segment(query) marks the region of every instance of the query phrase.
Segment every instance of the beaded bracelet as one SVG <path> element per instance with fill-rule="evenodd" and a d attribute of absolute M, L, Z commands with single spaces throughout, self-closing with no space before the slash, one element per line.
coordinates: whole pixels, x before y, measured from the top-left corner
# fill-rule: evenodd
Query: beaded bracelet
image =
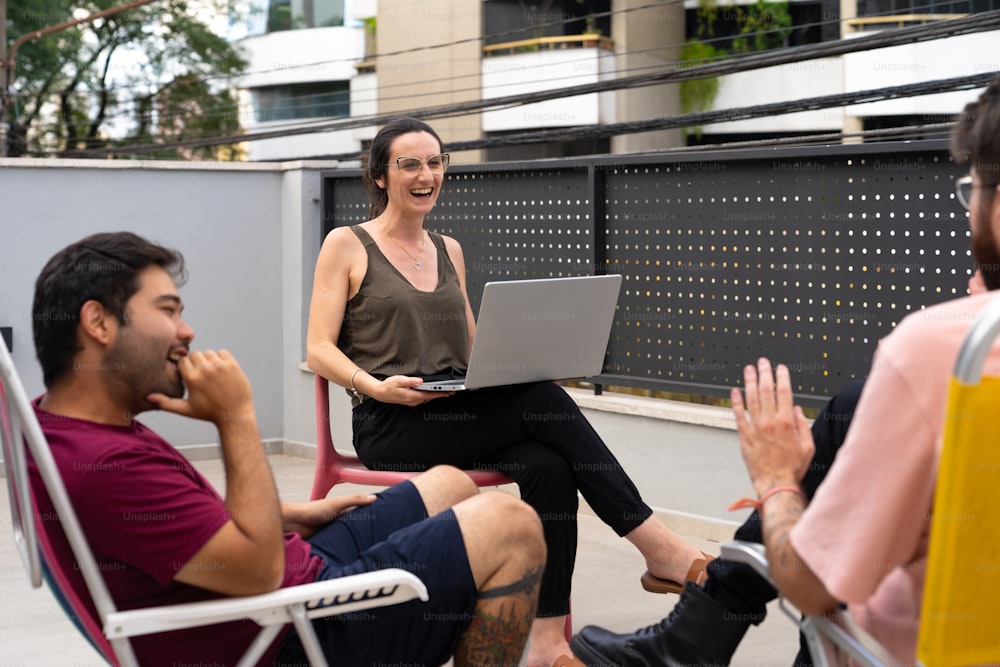
<path fill-rule="evenodd" d="M 790 492 L 795 493 L 804 498 L 804 494 L 798 486 L 794 485 L 777 485 L 767 490 L 756 500 L 749 498 L 743 498 L 735 502 L 727 510 L 732 511 L 739 509 L 751 508 L 760 511 L 766 501 L 776 494 L 783 492 Z"/>

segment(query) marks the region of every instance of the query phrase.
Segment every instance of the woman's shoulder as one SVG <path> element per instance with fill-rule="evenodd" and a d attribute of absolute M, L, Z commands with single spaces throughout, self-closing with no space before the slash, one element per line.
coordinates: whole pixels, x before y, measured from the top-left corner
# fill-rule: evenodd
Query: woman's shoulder
<path fill-rule="evenodd" d="M 361 227 L 361 234 L 355 231 L 360 225 L 348 227 L 337 227 L 328 232 L 321 247 L 318 260 L 319 266 L 329 266 L 333 265 L 340 266 L 353 264 L 354 258 L 365 254 L 366 237 L 370 239 Z"/>
<path fill-rule="evenodd" d="M 336 227 L 329 231 L 326 236 L 323 243 L 324 249 L 339 251 L 350 249 L 357 250 L 362 248 L 366 243 L 371 242 L 371 236 L 365 229 L 365 224 L 358 224 L 349 226 Z"/>
<path fill-rule="evenodd" d="M 441 241 L 450 254 L 454 254 L 456 252 L 461 253 L 462 249 L 461 245 L 455 238 L 436 232 L 428 230 L 431 237 L 437 236 Z"/>

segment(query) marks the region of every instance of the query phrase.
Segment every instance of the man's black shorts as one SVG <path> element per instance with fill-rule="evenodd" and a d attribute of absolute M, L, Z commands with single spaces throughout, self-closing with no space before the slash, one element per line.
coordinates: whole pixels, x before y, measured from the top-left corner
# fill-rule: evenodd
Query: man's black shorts
<path fill-rule="evenodd" d="M 405 482 L 380 492 L 375 503 L 355 509 L 328 525 L 309 539 L 313 553 L 326 562 L 315 579 L 324 580 L 387 568 L 402 568 L 418 576 L 428 588 L 429 602 L 414 601 L 316 620 L 313 623 L 330 664 L 378 666 L 403 665 L 442 665 L 450 658 L 459 637 L 471 621 L 477 593 L 461 533 L 454 513 L 449 510 L 429 518 L 421 498 L 412 483 Z M 293 629 L 284 641 L 276 665 L 308 664 L 296 634 Z"/>

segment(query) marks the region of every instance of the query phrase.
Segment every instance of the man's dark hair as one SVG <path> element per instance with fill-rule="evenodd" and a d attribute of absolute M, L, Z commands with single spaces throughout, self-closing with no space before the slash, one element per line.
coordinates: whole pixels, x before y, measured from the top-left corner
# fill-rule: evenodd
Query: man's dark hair
<path fill-rule="evenodd" d="M 125 326 L 127 322 L 125 310 L 127 302 L 139 290 L 138 273 L 152 265 L 161 266 L 179 286 L 187 279 L 182 254 L 129 232 L 116 232 L 91 235 L 61 250 L 49 260 L 37 278 L 32 309 L 33 333 L 36 355 L 42 367 L 45 387 L 49 388 L 71 367 L 74 356 L 78 350 L 77 327 L 81 308 L 87 300 L 97 300 Z"/>
<path fill-rule="evenodd" d="M 1000 184 L 1000 76 L 985 89 L 978 99 L 966 105 L 953 129 L 951 139 L 951 155 L 958 164 L 968 162 L 976 171 L 984 185 L 993 186 Z"/>
<path fill-rule="evenodd" d="M 385 125 L 376 135 L 372 142 L 369 152 L 365 160 L 363 180 L 369 194 L 370 206 L 370 217 L 375 218 L 385 211 L 388 203 L 388 196 L 386 190 L 378 186 L 376 179 L 385 178 L 391 154 L 391 144 L 398 136 L 412 132 L 426 132 L 436 139 L 441 151 L 445 150 L 440 138 L 430 125 L 420 120 L 408 117 L 393 119 Z"/>

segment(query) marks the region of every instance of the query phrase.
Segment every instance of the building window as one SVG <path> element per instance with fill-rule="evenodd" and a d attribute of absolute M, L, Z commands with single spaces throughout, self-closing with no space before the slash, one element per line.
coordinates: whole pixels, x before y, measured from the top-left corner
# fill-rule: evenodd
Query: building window
<path fill-rule="evenodd" d="M 288 30 L 338 26 L 344 26 L 345 0 L 269 0 L 268 7 L 268 32 L 275 32 Z"/>
<path fill-rule="evenodd" d="M 484 45 L 488 45 L 554 36 L 576 35 L 595 31 L 605 36 L 611 36 L 611 0 L 549 0 L 539 3 L 527 3 L 522 0 L 491 0 L 484 5 L 484 22 L 485 26 Z"/>
<path fill-rule="evenodd" d="M 317 82 L 256 88 L 251 91 L 252 95 L 255 121 L 259 123 L 271 121 L 331 117 L 348 117 L 350 112 L 350 99 L 349 82 L 338 81 L 336 82 Z"/>

